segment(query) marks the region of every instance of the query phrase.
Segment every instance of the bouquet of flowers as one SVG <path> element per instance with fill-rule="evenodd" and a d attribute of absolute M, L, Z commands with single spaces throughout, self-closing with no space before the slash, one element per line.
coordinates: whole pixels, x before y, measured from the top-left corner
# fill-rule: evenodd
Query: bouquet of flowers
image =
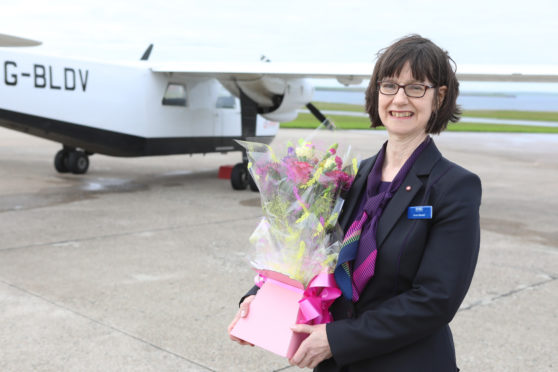
<path fill-rule="evenodd" d="M 292 332 L 290 326 L 296 323 L 314 324 L 327 323 L 332 320 L 328 308 L 341 293 L 337 287 L 332 273 L 337 262 L 342 236 L 334 231 L 342 205 L 341 192 L 349 189 L 357 170 L 357 160 L 349 157 L 349 150 L 341 157 L 337 144 L 322 146 L 311 140 L 305 139 L 295 144 L 289 141 L 285 153 L 278 155 L 266 144 L 238 141 L 247 151 L 250 172 L 260 192 L 264 216 L 249 240 L 256 247 L 252 263 L 258 271 L 257 284 L 260 288 L 250 307 L 250 312 L 246 318 L 240 318 L 231 332 L 234 336 L 286 357 L 292 357 L 306 335 Z"/>
<path fill-rule="evenodd" d="M 342 206 L 341 191 L 349 189 L 357 170 L 356 158 L 349 158 L 350 148 L 340 157 L 337 144 L 325 147 L 306 139 L 300 139 L 296 145 L 291 142 L 287 144 L 286 153 L 279 155 L 268 145 L 259 143 L 238 141 L 247 151 L 249 162 L 248 168 L 260 192 L 264 216 L 249 240 L 255 246 L 255 256 L 252 263 L 257 269 L 271 270 L 284 274 L 306 286 L 313 277 L 324 271 L 332 272 L 337 261 L 340 242 L 331 238 Z"/>

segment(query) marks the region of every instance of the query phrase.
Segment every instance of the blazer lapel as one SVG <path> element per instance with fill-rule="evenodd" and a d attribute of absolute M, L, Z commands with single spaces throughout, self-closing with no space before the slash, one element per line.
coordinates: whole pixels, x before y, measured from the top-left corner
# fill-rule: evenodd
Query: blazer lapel
<path fill-rule="evenodd" d="M 388 203 L 379 220 L 376 235 L 377 243 L 377 247 L 380 247 L 401 216 L 407 209 L 413 199 L 420 189 L 425 187 L 419 177 L 429 175 L 436 162 L 441 158 L 441 154 L 435 145 L 432 139 L 431 144 L 424 150 L 408 173 L 403 182 L 393 197 Z"/>

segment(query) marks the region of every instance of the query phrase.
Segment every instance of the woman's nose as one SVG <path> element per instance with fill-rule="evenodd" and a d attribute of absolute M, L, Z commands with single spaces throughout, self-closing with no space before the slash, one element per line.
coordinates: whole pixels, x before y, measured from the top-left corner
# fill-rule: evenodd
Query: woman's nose
<path fill-rule="evenodd" d="M 393 102 L 398 103 L 404 103 L 408 102 L 408 98 L 405 92 L 403 87 L 399 87 L 399 88 L 395 95 L 394 94 Z"/>

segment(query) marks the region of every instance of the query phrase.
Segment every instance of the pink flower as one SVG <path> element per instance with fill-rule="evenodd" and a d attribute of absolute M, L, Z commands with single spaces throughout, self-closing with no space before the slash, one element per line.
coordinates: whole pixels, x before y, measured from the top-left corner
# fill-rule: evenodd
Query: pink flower
<path fill-rule="evenodd" d="M 288 162 L 287 167 L 287 175 L 288 179 L 298 184 L 303 184 L 309 181 L 313 168 L 313 166 L 306 162 L 293 160 Z"/>
<path fill-rule="evenodd" d="M 340 170 L 335 170 L 325 173 L 325 177 L 326 175 L 331 180 L 330 182 L 335 184 L 337 186 L 335 187 L 340 187 L 344 190 L 348 190 L 350 187 L 353 181 L 354 177 Z"/>
<path fill-rule="evenodd" d="M 335 159 L 336 164 L 338 169 L 341 170 L 343 162 L 341 158 L 338 156 L 336 156 Z"/>

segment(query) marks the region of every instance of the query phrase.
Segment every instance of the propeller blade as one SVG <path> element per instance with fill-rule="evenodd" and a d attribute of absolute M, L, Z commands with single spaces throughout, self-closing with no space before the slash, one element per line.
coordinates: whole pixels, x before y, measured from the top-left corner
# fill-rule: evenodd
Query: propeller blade
<path fill-rule="evenodd" d="M 308 103 L 306 106 L 308 109 L 316 118 L 319 121 L 323 124 L 325 128 L 332 130 L 336 128 L 333 122 L 323 115 L 321 111 L 311 103 Z"/>

